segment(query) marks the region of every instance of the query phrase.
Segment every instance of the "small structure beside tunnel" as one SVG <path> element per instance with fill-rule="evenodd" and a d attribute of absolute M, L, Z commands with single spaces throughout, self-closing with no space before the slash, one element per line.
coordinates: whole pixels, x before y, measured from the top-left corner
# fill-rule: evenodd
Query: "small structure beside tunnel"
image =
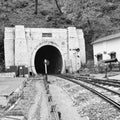
<path fill-rule="evenodd" d="M 74 27 L 69 27 L 65 29 L 57 28 L 59 29 L 53 28 L 26 28 L 22 25 L 16 25 L 16 26 L 12 28 L 10 27 L 6 27 L 5 30 L 4 45 L 5 61 L 5 65 L 6 71 L 12 71 L 12 72 L 18 69 L 19 68 L 24 68 L 24 70 L 19 71 L 27 73 L 27 69 L 30 73 L 38 74 L 36 73 L 44 73 L 44 59 L 46 59 L 50 62 L 48 66 L 48 73 L 52 74 L 59 73 L 63 73 L 67 71 L 71 72 L 75 72 L 76 71 L 81 67 L 81 62 L 83 65 L 86 61 L 85 44 L 85 43 L 82 30 L 81 29 L 77 29 Z"/>
<path fill-rule="evenodd" d="M 91 44 L 93 44 L 94 57 L 94 61 L 95 65 L 96 65 L 100 64 L 98 63 L 102 61 L 103 62 L 109 64 L 109 68 L 112 69 L 112 66 L 118 68 L 119 71 L 120 69 L 120 45 L 119 47 L 120 43 L 120 33 L 118 33 L 116 34 L 110 35 L 99 39 L 95 41 Z"/>

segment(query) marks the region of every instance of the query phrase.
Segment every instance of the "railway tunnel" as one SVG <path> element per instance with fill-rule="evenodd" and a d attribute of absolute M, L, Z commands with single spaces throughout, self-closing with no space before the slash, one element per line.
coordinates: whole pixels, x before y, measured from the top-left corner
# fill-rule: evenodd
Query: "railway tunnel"
<path fill-rule="evenodd" d="M 43 74 L 45 73 L 44 61 L 46 58 L 49 62 L 49 64 L 47 68 L 48 72 L 48 74 L 57 74 L 61 72 L 62 71 L 63 63 L 62 56 L 59 50 L 55 47 L 51 45 L 46 45 L 38 49 L 38 51 L 36 52 L 34 64 L 35 64 L 35 69 L 38 74 L 40 73 Z"/>

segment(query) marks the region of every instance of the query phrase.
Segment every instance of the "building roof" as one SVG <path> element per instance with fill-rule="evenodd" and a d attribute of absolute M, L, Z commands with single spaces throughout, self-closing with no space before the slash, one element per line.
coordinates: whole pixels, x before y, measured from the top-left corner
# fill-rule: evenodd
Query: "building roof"
<path fill-rule="evenodd" d="M 111 35 L 95 40 L 97 41 L 92 42 L 92 44 L 100 43 L 101 42 L 110 40 L 116 38 L 120 37 L 120 33 L 116 33 L 116 34 Z"/>

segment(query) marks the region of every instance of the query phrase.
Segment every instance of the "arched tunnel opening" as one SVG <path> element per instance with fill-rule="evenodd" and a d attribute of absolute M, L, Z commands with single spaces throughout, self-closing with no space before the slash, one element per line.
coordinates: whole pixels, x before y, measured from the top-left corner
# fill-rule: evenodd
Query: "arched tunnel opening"
<path fill-rule="evenodd" d="M 41 47 L 36 53 L 35 58 L 35 62 L 34 60 L 35 64 L 35 68 L 37 73 L 40 74 L 44 74 L 45 72 L 44 60 L 47 59 L 49 61 L 49 65 L 47 66 L 47 70 L 48 74 L 56 74 L 61 73 L 63 65 L 62 56 L 59 50 L 55 47 L 50 45 L 48 45 Z"/>

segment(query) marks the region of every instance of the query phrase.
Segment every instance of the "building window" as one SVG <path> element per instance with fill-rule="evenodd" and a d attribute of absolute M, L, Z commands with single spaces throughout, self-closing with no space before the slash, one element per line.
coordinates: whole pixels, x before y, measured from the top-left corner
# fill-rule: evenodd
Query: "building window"
<path fill-rule="evenodd" d="M 103 59 L 103 55 L 102 54 L 98 54 L 97 57 L 97 61 L 101 61 Z"/>
<path fill-rule="evenodd" d="M 113 52 L 109 53 L 111 59 L 117 58 L 116 57 L 116 52 Z"/>

